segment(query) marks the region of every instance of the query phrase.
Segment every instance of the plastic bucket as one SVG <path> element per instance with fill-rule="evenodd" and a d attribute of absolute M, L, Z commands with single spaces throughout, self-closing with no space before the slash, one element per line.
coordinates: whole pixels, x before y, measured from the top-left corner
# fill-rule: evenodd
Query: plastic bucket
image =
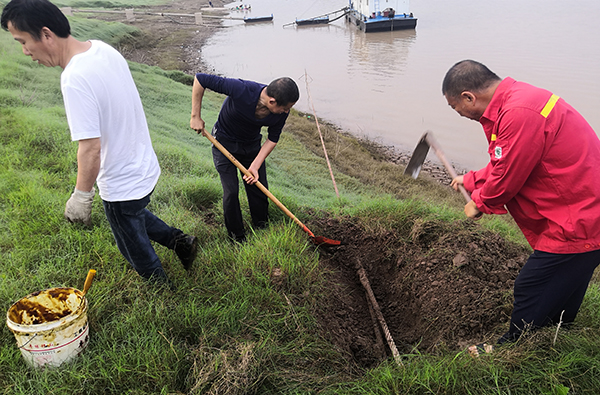
<path fill-rule="evenodd" d="M 7 325 L 14 334 L 19 348 L 24 358 L 30 366 L 35 367 L 51 366 L 55 367 L 71 360 L 86 347 L 89 339 L 89 329 L 87 317 L 87 301 L 80 290 L 72 288 L 52 288 L 46 290 L 33 293 L 19 300 L 10 307 L 7 313 Z"/>

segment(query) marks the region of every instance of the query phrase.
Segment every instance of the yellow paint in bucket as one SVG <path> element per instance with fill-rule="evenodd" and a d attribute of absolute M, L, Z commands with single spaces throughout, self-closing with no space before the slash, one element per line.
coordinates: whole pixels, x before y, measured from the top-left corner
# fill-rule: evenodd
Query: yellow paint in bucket
<path fill-rule="evenodd" d="M 89 339 L 89 329 L 87 315 L 88 304 L 82 292 L 73 288 L 52 288 L 46 290 L 33 293 L 19 300 L 10 307 L 7 313 L 7 325 L 14 334 L 19 348 L 23 356 L 29 365 L 34 367 L 51 366 L 58 366 L 71 360 L 86 347 Z"/>

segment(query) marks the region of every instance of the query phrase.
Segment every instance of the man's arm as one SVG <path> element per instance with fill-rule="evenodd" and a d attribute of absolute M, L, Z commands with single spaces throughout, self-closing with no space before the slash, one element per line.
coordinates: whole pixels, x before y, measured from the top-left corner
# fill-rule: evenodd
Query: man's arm
<path fill-rule="evenodd" d="M 480 187 L 473 190 L 471 196 L 478 209 L 485 214 L 503 214 L 507 213 L 505 205 L 521 190 L 534 169 L 540 162 L 543 155 L 545 144 L 544 128 L 545 118 L 541 115 L 526 109 L 512 109 L 504 113 L 497 130 L 497 138 L 492 148 L 492 155 L 485 181 Z M 468 175 L 463 180 L 468 191 L 470 182 Z"/>
<path fill-rule="evenodd" d="M 476 204 L 473 200 L 470 200 L 464 207 L 464 212 L 467 217 L 473 219 L 477 220 L 481 218 L 483 214 L 478 208 Z"/>
<path fill-rule="evenodd" d="M 100 159 L 101 145 L 100 138 L 78 140 L 78 148 L 77 157 L 78 167 L 76 189 L 85 192 L 91 191 L 98 175 L 100 167 Z"/>
<path fill-rule="evenodd" d="M 205 123 L 201 117 L 201 112 L 203 96 L 206 89 L 201 85 L 196 77 L 194 77 L 193 87 L 192 92 L 192 109 L 191 114 L 190 127 L 198 132 L 205 128 Z"/>
<path fill-rule="evenodd" d="M 78 140 L 78 148 L 77 159 L 78 165 L 77 180 L 74 192 L 66 203 L 64 217 L 71 222 L 80 222 L 91 227 L 91 213 L 93 201 L 95 194 L 94 184 L 98 175 L 100 167 L 100 157 L 101 147 L 100 138 Z"/>
<path fill-rule="evenodd" d="M 248 169 L 248 170 L 254 177 L 250 177 L 246 175 L 243 176 L 244 181 L 249 184 L 253 184 L 259 181 L 258 170 L 268 156 L 273 150 L 277 144 L 268 139 L 262 146 L 258 154 Z"/>
<path fill-rule="evenodd" d="M 467 217 L 471 218 L 476 220 L 481 218 L 483 214 L 478 210 L 477 206 L 473 200 L 471 200 L 464 206 L 464 211 Z M 461 175 L 454 178 L 451 183 L 451 187 L 456 191 L 459 191 L 459 186 L 464 186 L 464 176 Z"/>
<path fill-rule="evenodd" d="M 460 185 L 464 186 L 464 182 L 463 180 L 464 176 L 460 175 L 462 176 L 458 176 L 451 181 L 451 186 L 454 190 L 458 192 L 459 190 L 459 185 Z"/>

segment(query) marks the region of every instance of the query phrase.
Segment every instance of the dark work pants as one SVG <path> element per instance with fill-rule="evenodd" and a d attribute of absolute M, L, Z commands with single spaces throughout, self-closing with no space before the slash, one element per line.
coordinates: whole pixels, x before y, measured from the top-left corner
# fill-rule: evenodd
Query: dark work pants
<path fill-rule="evenodd" d="M 245 236 L 244 226 L 239 199 L 239 187 L 238 168 L 214 146 L 212 150 L 214 164 L 219 174 L 223 190 L 223 205 L 225 225 L 230 237 L 239 240 Z M 244 182 L 245 190 L 247 195 L 253 226 L 260 228 L 265 226 L 268 219 L 268 197 L 255 185 L 250 185 Z M 260 141 L 253 143 L 242 143 L 220 138 L 218 132 L 214 136 L 245 168 L 249 167 L 260 151 L 261 146 Z M 268 187 L 265 162 L 263 162 L 258 172 L 260 181 L 267 189 Z"/>
<path fill-rule="evenodd" d="M 523 332 L 558 323 L 568 324 L 574 321 L 582 302 L 591 278 L 595 269 L 600 262 L 600 250 L 590 252 L 574 254 L 555 254 L 538 251 L 534 251 L 520 272 L 514 284 L 514 304 L 509 331 L 498 340 L 499 344 L 512 341 L 516 341 Z"/>
<path fill-rule="evenodd" d="M 113 233 L 117 246 L 122 254 L 138 273 L 142 277 L 146 279 L 153 277 L 158 279 L 167 277 L 160 260 L 151 244 L 151 240 L 171 249 L 175 248 L 175 237 L 184 232 L 180 230 L 169 226 L 145 208 L 150 201 L 150 193 L 144 198 L 137 200 L 114 202 L 103 201 L 104 210 Z"/>

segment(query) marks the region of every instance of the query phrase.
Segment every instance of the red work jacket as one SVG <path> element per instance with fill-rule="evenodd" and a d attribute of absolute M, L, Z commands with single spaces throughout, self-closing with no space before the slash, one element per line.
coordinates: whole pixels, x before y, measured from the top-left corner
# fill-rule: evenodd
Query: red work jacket
<path fill-rule="evenodd" d="M 480 211 L 487 214 L 504 214 L 510 212 L 531 246 L 536 250 L 553 253 L 580 253 L 600 249 L 600 140 L 591 127 L 579 113 L 562 99 L 550 92 L 507 77 L 498 86 L 491 101 L 480 120 L 489 143 L 490 162 L 484 169 L 467 173 L 464 177 L 464 184 Z"/>

